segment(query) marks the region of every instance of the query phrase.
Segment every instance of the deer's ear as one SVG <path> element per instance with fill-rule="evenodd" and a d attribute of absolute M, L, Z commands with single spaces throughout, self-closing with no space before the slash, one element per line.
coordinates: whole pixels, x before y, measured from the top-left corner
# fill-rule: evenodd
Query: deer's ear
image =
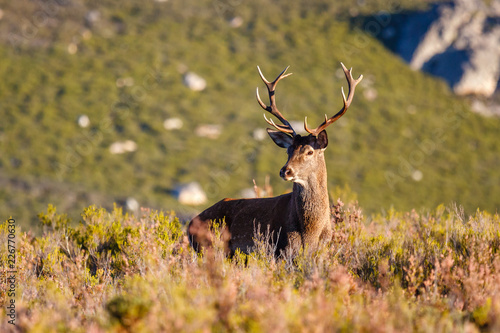
<path fill-rule="evenodd" d="M 317 143 L 319 147 L 319 149 L 324 149 L 327 147 L 328 143 L 328 138 L 327 134 L 325 130 L 322 130 L 317 136 Z"/>
<path fill-rule="evenodd" d="M 293 144 L 293 138 L 289 135 L 285 133 L 281 132 L 277 130 L 267 129 L 268 134 L 275 143 L 277 145 L 282 148 L 287 148 Z"/>

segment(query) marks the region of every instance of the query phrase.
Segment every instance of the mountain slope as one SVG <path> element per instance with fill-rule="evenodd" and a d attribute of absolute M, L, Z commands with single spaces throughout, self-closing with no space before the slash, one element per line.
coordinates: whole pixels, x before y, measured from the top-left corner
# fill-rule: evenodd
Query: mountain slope
<path fill-rule="evenodd" d="M 253 139 L 253 130 L 266 127 L 254 95 L 256 86 L 263 88 L 256 70 L 258 64 L 270 79 L 289 64 L 294 75 L 280 83 L 278 101 L 281 110 L 290 119 L 300 121 L 306 116 L 313 127 L 326 114 L 332 114 L 341 107 L 340 87 L 346 85 L 339 66 L 340 61 L 354 68 L 354 75 L 364 75 L 351 108 L 344 117 L 329 129 L 330 146 L 326 153 L 330 185 L 349 185 L 369 213 L 394 206 L 399 209 L 421 208 L 456 201 L 469 210 L 480 208 L 495 211 L 500 205 L 499 120 L 481 117 L 470 112 L 466 102 L 454 96 L 443 82 L 414 71 L 377 41 L 344 19 L 343 3 L 331 5 L 318 1 L 307 7 L 282 1 L 243 3 L 221 9 L 208 2 L 192 3 L 188 6 L 177 3 L 140 3 L 128 1 L 119 6 L 109 3 L 74 3 L 61 9 L 32 38 L 13 45 L 5 37 L 0 49 L 0 102 L 2 118 L 0 125 L 0 170 L 5 187 L 0 190 L 2 212 L 18 216 L 27 223 L 50 201 L 70 213 L 80 211 L 82 206 L 96 203 L 106 206 L 133 196 L 141 205 L 175 209 L 187 215 L 198 209 L 179 206 L 170 194 L 177 183 L 200 181 L 211 202 L 227 196 L 238 196 L 241 189 L 250 187 L 254 177 L 260 184 L 267 173 L 277 194 L 292 188 L 278 178 L 278 171 L 285 162 L 285 154 L 268 139 L 260 142 Z M 187 68 L 207 80 L 207 88 L 199 93 L 183 86 L 182 74 Z M 222 125 L 222 134 L 214 140 L 195 136 L 192 130 L 203 124 Z M 109 147 L 113 142 L 131 140 L 137 143 L 137 151 L 119 155 L 110 154 Z M 177 131 L 166 131 L 161 124 L 169 117 L 179 117 L 185 125 Z M 89 115 L 90 128 L 80 128 L 76 121 L 81 114 Z M 227 20 L 241 16 L 242 25 L 233 29 Z M 97 10 L 97 20 L 89 22 L 91 10 Z M 14 32 L 22 31 L 7 14 Z"/>

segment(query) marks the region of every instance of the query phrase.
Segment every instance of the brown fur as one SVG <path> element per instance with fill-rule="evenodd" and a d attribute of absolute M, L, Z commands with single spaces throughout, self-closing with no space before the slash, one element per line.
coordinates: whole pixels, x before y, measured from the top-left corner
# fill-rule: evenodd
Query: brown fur
<path fill-rule="evenodd" d="M 281 171 L 283 178 L 285 170 L 292 170 L 295 179 L 292 193 L 270 198 L 242 199 L 224 199 L 201 213 L 192 220 L 188 227 L 188 233 L 192 246 L 199 251 L 203 248 L 210 248 L 213 243 L 213 234 L 210 227 L 212 221 L 225 222 L 225 227 L 222 233 L 222 240 L 227 254 L 232 255 L 237 248 L 246 253 L 250 251 L 254 244 L 254 232 L 259 224 L 261 232 L 270 231 L 277 256 L 288 247 L 294 252 L 304 245 L 315 248 L 320 238 L 331 240 L 330 210 L 328 197 L 326 167 L 323 153 L 324 149 L 318 139 L 312 136 L 302 137 L 298 135 L 293 139 L 293 143 L 288 148 L 289 159 Z M 313 151 L 313 155 L 307 155 L 308 151 Z"/>

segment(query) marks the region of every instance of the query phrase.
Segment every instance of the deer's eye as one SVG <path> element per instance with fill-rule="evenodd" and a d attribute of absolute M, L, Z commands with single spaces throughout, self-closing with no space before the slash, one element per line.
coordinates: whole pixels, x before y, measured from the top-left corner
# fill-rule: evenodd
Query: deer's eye
<path fill-rule="evenodd" d="M 306 154 L 308 155 L 312 155 L 315 153 L 313 152 L 315 151 L 311 150 Z"/>

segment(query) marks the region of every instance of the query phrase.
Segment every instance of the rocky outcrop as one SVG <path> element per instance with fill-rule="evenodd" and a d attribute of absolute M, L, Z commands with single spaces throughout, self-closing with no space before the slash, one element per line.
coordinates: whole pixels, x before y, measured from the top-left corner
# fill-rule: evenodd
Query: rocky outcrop
<path fill-rule="evenodd" d="M 491 96 L 496 90 L 500 76 L 500 1 L 496 0 L 485 2 L 478 0 L 456 0 L 449 2 L 436 4 L 428 12 L 409 13 L 393 15 L 392 19 L 381 35 L 385 42 L 406 60 L 413 69 L 425 71 L 445 79 L 456 94 L 461 95 L 476 95 Z"/>

